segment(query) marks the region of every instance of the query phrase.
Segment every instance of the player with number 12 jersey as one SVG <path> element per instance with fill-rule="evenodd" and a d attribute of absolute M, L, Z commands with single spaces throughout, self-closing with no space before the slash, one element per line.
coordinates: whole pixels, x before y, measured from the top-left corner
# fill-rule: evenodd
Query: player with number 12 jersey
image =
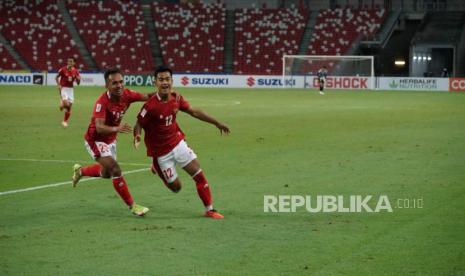
<path fill-rule="evenodd" d="M 144 141 L 147 148 L 147 155 L 152 157 L 152 171 L 157 174 L 168 188 L 174 192 L 179 192 L 181 188 L 181 182 L 178 177 L 176 170 L 176 165 L 178 165 L 186 171 L 193 179 L 195 183 L 199 197 L 202 201 L 206 210 L 204 216 L 216 219 L 222 219 L 224 216 L 213 208 L 212 198 L 207 180 L 201 168 L 196 155 L 184 140 L 185 136 L 179 127 L 176 120 L 177 112 L 182 111 L 198 119 L 214 125 L 219 129 L 221 133 L 229 134 L 230 130 L 227 126 L 221 123 L 200 109 L 193 107 L 185 100 L 183 96 L 172 90 L 172 86 L 173 82 L 171 69 L 162 66 L 156 69 L 154 76 L 157 92 L 144 105 L 138 115 L 138 120 L 134 128 L 134 143 L 137 149 L 140 142 L 142 128 L 145 132 Z"/>

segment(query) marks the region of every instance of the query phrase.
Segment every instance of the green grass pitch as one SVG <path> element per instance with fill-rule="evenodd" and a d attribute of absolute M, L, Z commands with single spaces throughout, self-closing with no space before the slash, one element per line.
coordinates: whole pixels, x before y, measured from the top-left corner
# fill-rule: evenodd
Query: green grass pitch
<path fill-rule="evenodd" d="M 224 220 L 216 221 L 202 217 L 203 209 L 193 183 L 182 170 L 178 170 L 184 188 L 178 195 L 171 192 L 147 170 L 127 174 L 126 178 L 135 201 L 152 209 L 145 218 L 133 217 L 116 194 L 109 179 L 84 182 L 73 190 L 71 184 L 24 192 L 0 195 L 0 275 L 275 275 L 464 275 L 465 269 L 465 94 L 421 92 L 367 92 L 329 91 L 322 97 L 315 91 L 293 90 L 210 89 L 179 89 L 189 101 L 230 126 L 232 133 L 227 137 L 220 136 L 216 128 L 181 113 L 177 118 L 186 135 L 188 143 L 196 152 L 212 189 L 215 205 L 225 216 Z M 0 86 L 0 192 L 9 191 L 69 181 L 74 160 L 92 163 L 83 145 L 83 135 L 89 122 L 92 107 L 102 88 L 76 87 L 72 117 L 66 130 L 61 127 L 62 114 L 58 109 L 58 93 L 55 87 Z M 393 213 L 310 213 L 300 208 L 296 213 L 264 213 L 263 195 L 387 195 L 393 205 Z M 132 135 L 119 135 L 118 158 L 126 172 L 147 168 L 150 163 L 143 148 L 136 151 L 131 147 Z M 423 199 L 423 208 L 397 208 L 397 199 Z M 132 105 L 123 121 L 133 124 L 141 103 Z M 138 91 L 149 92 L 152 88 L 144 87 Z"/>

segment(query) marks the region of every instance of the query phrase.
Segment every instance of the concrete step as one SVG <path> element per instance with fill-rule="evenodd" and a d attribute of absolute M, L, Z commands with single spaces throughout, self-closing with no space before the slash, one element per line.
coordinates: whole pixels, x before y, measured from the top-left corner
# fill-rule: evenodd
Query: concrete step
<path fill-rule="evenodd" d="M 154 63 L 154 67 L 156 66 L 165 65 L 164 60 L 162 54 L 162 52 L 158 38 L 158 37 L 155 26 L 155 22 L 152 13 L 152 6 L 150 5 L 141 5 L 145 23 L 147 27 L 148 33 L 148 37 L 152 54 L 152 56 Z"/>
<path fill-rule="evenodd" d="M 234 69 L 233 63 L 234 61 L 234 44 L 235 22 L 235 15 L 234 10 L 226 10 L 225 31 L 224 54 L 224 60 L 223 71 L 228 74 L 232 74 Z"/>
<path fill-rule="evenodd" d="M 318 11 L 311 11 L 306 24 L 306 25 L 304 33 L 302 37 L 302 40 L 299 47 L 298 54 L 299 55 L 306 55 L 307 53 L 314 30 L 318 13 Z"/>
<path fill-rule="evenodd" d="M 76 44 L 78 50 L 85 63 L 88 67 L 84 69 L 95 71 L 99 69 L 95 61 L 91 55 L 84 42 L 80 36 L 72 18 L 71 17 L 66 6 L 65 0 L 58 0 L 57 2 L 59 10 L 72 37 L 72 38 Z"/>
<path fill-rule="evenodd" d="M 32 68 L 26 61 L 14 48 L 8 40 L 1 34 L 0 35 L 0 43 L 4 45 L 4 46 L 20 67 L 16 69 L 30 70 L 31 72 Z"/>

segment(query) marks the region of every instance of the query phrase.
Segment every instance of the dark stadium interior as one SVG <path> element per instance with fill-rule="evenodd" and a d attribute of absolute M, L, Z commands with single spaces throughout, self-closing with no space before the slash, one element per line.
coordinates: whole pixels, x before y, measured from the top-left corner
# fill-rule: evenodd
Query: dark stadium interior
<path fill-rule="evenodd" d="M 77 58 L 79 70 L 97 72 L 114 65 L 121 67 L 125 73 L 148 73 L 157 65 L 165 64 L 173 68 L 175 72 L 277 75 L 282 73 L 282 55 L 373 55 L 375 59 L 375 74 L 381 76 L 440 76 L 442 68 L 447 68 L 452 77 L 465 74 L 465 6 L 462 0 L 353 0 L 235 1 L 125 1 L 86 1 L 66 0 L 10 1 L 1 0 L 0 5 L 0 70 L 7 72 L 19 70 L 55 72 L 71 56 Z M 405 65 L 400 66 L 393 64 L 397 60 L 405 61 Z"/>

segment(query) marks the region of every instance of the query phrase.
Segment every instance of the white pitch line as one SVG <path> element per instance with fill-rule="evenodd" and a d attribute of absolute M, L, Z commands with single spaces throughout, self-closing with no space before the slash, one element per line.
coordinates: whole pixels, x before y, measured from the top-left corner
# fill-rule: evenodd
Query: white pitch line
<path fill-rule="evenodd" d="M 56 160 L 36 159 L 30 159 L 12 158 L 0 158 L 0 161 L 16 161 L 35 162 L 47 162 L 66 163 L 89 163 L 92 161 L 72 160 Z M 135 163 L 121 162 L 117 162 L 121 165 L 125 165 L 144 166 L 150 166 L 147 164 Z"/>
<path fill-rule="evenodd" d="M 0 196 L 4 195 L 17 193 L 31 191 L 48 188 L 61 186 L 64 185 L 70 184 L 73 182 L 71 181 L 64 181 L 66 182 L 61 182 L 49 184 L 27 188 L 2 192 L 0 192 Z M 128 171 L 124 172 L 123 175 L 125 175 L 139 172 L 149 170 L 149 168 L 143 168 L 145 169 L 140 169 Z M 79 184 L 80 183 L 88 181 L 96 180 L 97 179 L 102 179 L 98 177 L 91 177 L 93 178 L 88 178 L 80 180 Z"/>

